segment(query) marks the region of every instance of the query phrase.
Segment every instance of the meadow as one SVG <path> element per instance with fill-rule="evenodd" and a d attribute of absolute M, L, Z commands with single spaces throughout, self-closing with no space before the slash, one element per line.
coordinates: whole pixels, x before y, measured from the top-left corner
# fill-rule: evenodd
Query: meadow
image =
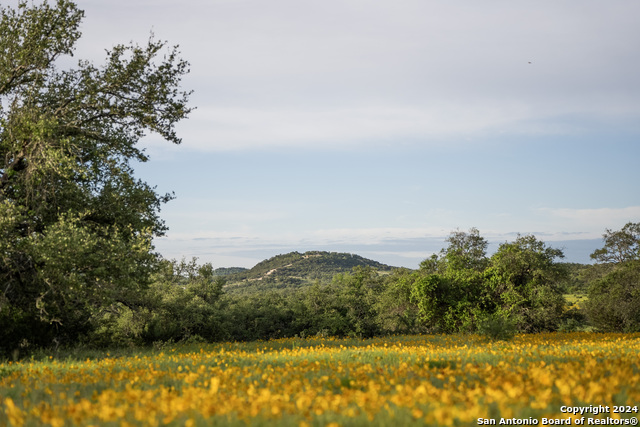
<path fill-rule="evenodd" d="M 635 423 L 640 403 L 640 334 L 600 334 L 583 332 L 518 335 L 511 341 L 489 341 L 477 335 L 445 335 L 399 336 L 369 339 L 297 338 L 240 343 L 160 345 L 153 349 L 125 349 L 104 353 L 87 350 L 73 354 L 43 355 L 20 361 L 0 363 L 0 425 L 17 426 L 51 425 L 148 426 L 257 425 L 261 426 L 440 425 L 475 425 L 502 421 L 543 425 L 543 419 L 579 422 L 582 417 L 595 418 L 610 423 Z M 570 414 L 564 407 L 590 407 L 608 407 L 610 413 Z"/>

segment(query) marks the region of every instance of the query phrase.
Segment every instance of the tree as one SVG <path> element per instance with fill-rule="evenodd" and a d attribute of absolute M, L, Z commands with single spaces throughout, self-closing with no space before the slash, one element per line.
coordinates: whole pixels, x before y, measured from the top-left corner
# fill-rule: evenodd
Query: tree
<path fill-rule="evenodd" d="M 184 340 L 193 336 L 198 336 L 210 341 L 224 338 L 222 327 L 222 318 L 220 300 L 223 293 L 224 278 L 213 276 L 213 267 L 209 262 L 199 266 L 195 257 L 188 263 L 183 258 L 181 262 L 162 260 L 159 264 L 158 271 L 152 275 L 153 282 L 145 293 L 146 299 L 143 305 L 142 316 L 147 321 L 141 335 L 148 342 L 160 340 Z"/>
<path fill-rule="evenodd" d="M 620 263 L 628 261 L 640 259 L 640 223 L 635 223 L 629 222 L 620 231 L 614 231 L 607 229 L 603 235 L 604 247 L 593 252 L 590 257 L 597 262 L 602 263 Z"/>
<path fill-rule="evenodd" d="M 446 240 L 450 245 L 442 251 L 443 257 L 450 266 L 455 269 L 472 269 L 482 271 L 486 266 L 488 261 L 486 254 L 488 243 L 479 233 L 478 228 L 471 228 L 468 233 L 457 230 L 451 233 Z"/>
<path fill-rule="evenodd" d="M 189 115 L 188 94 L 179 89 L 180 80 L 188 71 L 188 63 L 179 58 L 177 47 L 170 48 L 151 37 L 145 45 L 118 45 L 108 52 L 105 65 L 98 67 L 86 61 L 79 61 L 76 68 L 60 70 L 56 62 L 61 56 L 72 55 L 84 13 L 70 0 L 58 0 L 56 4 L 29 5 L 25 0 L 14 9 L 2 7 L 0 14 L 0 209 L 0 341 L 5 350 L 20 343 L 48 344 L 53 337 L 73 339 L 87 331 L 89 318 L 114 303 L 134 305 L 140 290 L 146 285 L 155 260 L 151 239 L 164 233 L 167 228 L 158 215 L 161 205 L 171 199 L 172 195 L 159 195 L 147 184 L 134 178 L 131 162 L 149 160 L 137 142 L 150 131 L 173 143 L 181 143 L 174 130 L 175 123 Z"/>
<path fill-rule="evenodd" d="M 415 273 L 411 299 L 417 306 L 419 315 L 424 325 L 431 330 L 445 332 L 468 332 L 475 329 L 479 319 L 487 309 L 485 302 L 486 294 L 483 284 L 483 272 L 488 264 L 486 253 L 488 243 L 479 233 L 478 229 L 472 227 L 468 233 L 457 230 L 452 232 L 446 239 L 449 245 L 440 251 L 439 256 L 435 254 L 421 263 L 419 271 Z"/>
<path fill-rule="evenodd" d="M 414 273 L 411 299 L 417 305 L 420 318 L 427 328 L 444 332 L 466 332 L 505 326 L 510 326 L 513 321 L 520 332 L 532 332 L 557 329 L 563 310 L 564 300 L 558 285 L 566 273 L 565 269 L 554 260 L 564 256 L 561 250 L 552 248 L 532 236 L 518 236 L 515 241 L 502 244 L 491 258 L 486 257 L 487 241 L 480 236 L 477 229 L 473 228 L 468 233 L 455 231 L 447 239 L 449 246 L 436 255 L 422 262 L 420 270 Z"/>
<path fill-rule="evenodd" d="M 481 236 L 477 228 L 472 228 L 467 232 L 458 230 L 452 231 L 445 240 L 449 245 L 442 249 L 439 254 L 434 254 L 429 258 L 425 259 L 420 265 L 421 271 L 430 273 L 443 272 L 446 270 L 462 270 L 467 269 L 481 271 L 487 266 L 488 262 L 486 255 L 488 244 L 487 240 Z"/>
<path fill-rule="evenodd" d="M 384 333 L 403 334 L 422 333 L 426 331 L 419 319 L 419 312 L 418 305 L 413 301 L 411 297 L 417 274 L 408 269 L 400 268 L 395 270 L 389 275 L 384 277 L 384 286 L 376 300 L 374 308 L 377 314 L 377 322 L 381 329 Z"/>
<path fill-rule="evenodd" d="M 302 297 L 302 306 L 300 311 L 298 309 L 297 322 L 302 335 L 320 335 L 343 336 L 350 332 L 350 326 L 341 296 L 341 290 L 335 283 L 331 283 L 322 285 L 319 280 L 311 286 L 300 292 Z"/>
<path fill-rule="evenodd" d="M 482 273 L 474 270 L 460 270 L 449 269 L 440 273 L 427 273 L 420 271 L 413 273 L 413 287 L 411 293 L 411 301 L 416 304 L 419 317 L 428 330 L 450 333 L 457 332 L 470 332 L 476 329 L 477 323 L 492 306 L 487 304 L 486 290 L 482 281 L 483 277 Z"/>
<path fill-rule="evenodd" d="M 501 244 L 497 251 L 490 259 L 490 265 L 485 271 L 485 283 L 489 288 L 490 298 L 496 306 L 496 313 L 516 322 L 518 329 L 522 332 L 537 332 L 557 329 L 563 311 L 564 301 L 559 284 L 567 273 L 562 265 L 555 262 L 555 258 L 563 258 L 565 254 L 559 249 L 551 248 L 534 236 L 517 236 L 515 241 Z"/>
<path fill-rule="evenodd" d="M 366 266 L 357 266 L 352 268 L 352 273 L 338 274 L 334 277 L 332 282 L 337 288 L 337 300 L 338 310 L 343 313 L 349 330 L 346 332 L 350 335 L 367 338 L 377 335 L 379 328 L 376 322 L 375 302 L 382 289 L 382 281 L 379 275 L 372 267 Z"/>
<path fill-rule="evenodd" d="M 601 331 L 614 332 L 640 332 L 640 261 L 632 260 L 621 264 L 600 279 L 596 280 L 590 285 L 586 307 L 587 316 L 592 326 Z"/>
<path fill-rule="evenodd" d="M 633 223 L 629 222 L 621 230 L 615 231 L 608 229 L 603 235 L 604 247 L 595 251 L 590 256 L 599 263 L 591 267 L 594 277 L 589 286 L 586 308 L 587 316 L 591 324 L 599 330 L 608 331 L 635 332 L 640 331 L 640 223 Z"/>

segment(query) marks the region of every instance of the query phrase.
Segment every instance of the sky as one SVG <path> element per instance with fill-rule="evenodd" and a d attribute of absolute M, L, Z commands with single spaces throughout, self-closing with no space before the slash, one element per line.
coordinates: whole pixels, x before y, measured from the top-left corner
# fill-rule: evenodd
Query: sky
<path fill-rule="evenodd" d="M 176 127 L 183 141 L 178 147 L 151 134 L 142 141 L 151 161 L 134 166 L 138 177 L 176 197 L 160 211 L 170 230 L 154 244 L 165 258 L 195 257 L 216 267 L 251 267 L 263 259 L 292 251 L 322 250 L 354 253 L 395 266 L 417 268 L 421 261 L 446 246 L 445 238 L 453 231 L 477 228 L 490 243 L 490 251 L 521 234 L 533 234 L 553 247 L 562 248 L 568 262 L 590 262 L 589 254 L 601 246 L 605 229 L 619 230 L 626 222 L 640 222 L 640 25 L 640 2 L 629 0 L 534 1 L 476 0 L 153 0 L 78 1 L 86 15 L 74 58 L 103 62 L 106 50 L 119 43 L 145 43 L 150 35 L 178 46 L 191 71 L 182 83 L 196 109 Z"/>

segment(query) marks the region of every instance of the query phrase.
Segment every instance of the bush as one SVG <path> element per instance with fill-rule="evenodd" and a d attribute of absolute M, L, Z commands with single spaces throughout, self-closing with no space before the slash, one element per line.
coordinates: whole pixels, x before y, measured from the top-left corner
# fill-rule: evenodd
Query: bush
<path fill-rule="evenodd" d="M 586 304 L 586 313 L 591 324 L 599 330 L 606 332 L 640 332 L 640 261 L 628 261 L 614 267 L 607 275 L 591 284 L 589 291 L 589 298 Z"/>
<path fill-rule="evenodd" d="M 517 327 L 516 322 L 509 317 L 508 317 L 495 313 L 487 316 L 486 318 L 479 322 L 478 329 L 479 334 L 493 341 L 509 341 L 517 334 Z"/>
<path fill-rule="evenodd" d="M 558 331 L 563 332 L 587 331 L 590 327 L 587 321 L 587 318 L 585 314 L 582 309 L 576 308 L 571 308 L 563 313 L 558 329 Z"/>

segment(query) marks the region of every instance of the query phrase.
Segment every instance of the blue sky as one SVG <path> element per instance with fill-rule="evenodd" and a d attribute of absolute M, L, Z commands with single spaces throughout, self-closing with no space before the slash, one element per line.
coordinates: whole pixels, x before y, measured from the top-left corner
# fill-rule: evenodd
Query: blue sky
<path fill-rule="evenodd" d="M 451 230 L 477 227 L 494 248 L 518 234 L 532 233 L 553 246 L 564 248 L 567 261 L 589 262 L 588 254 L 601 245 L 601 233 L 640 220 L 639 168 L 640 154 L 640 3 L 631 1 L 452 1 L 272 0 L 90 1 L 79 1 L 86 15 L 76 57 L 101 62 L 106 48 L 132 40 L 144 43 L 152 30 L 156 37 L 180 45 L 183 57 L 191 63 L 191 73 L 183 82 L 197 108 L 178 128 L 184 144 L 174 147 L 152 135 L 143 140 L 152 161 L 135 167 L 139 176 L 164 192 L 174 191 L 176 197 L 161 212 L 171 230 L 155 244 L 167 258 L 197 257 L 216 266 L 251 266 L 266 258 L 291 251 L 322 250 L 353 252 L 389 264 L 416 268 L 420 261 L 441 248 Z"/>

